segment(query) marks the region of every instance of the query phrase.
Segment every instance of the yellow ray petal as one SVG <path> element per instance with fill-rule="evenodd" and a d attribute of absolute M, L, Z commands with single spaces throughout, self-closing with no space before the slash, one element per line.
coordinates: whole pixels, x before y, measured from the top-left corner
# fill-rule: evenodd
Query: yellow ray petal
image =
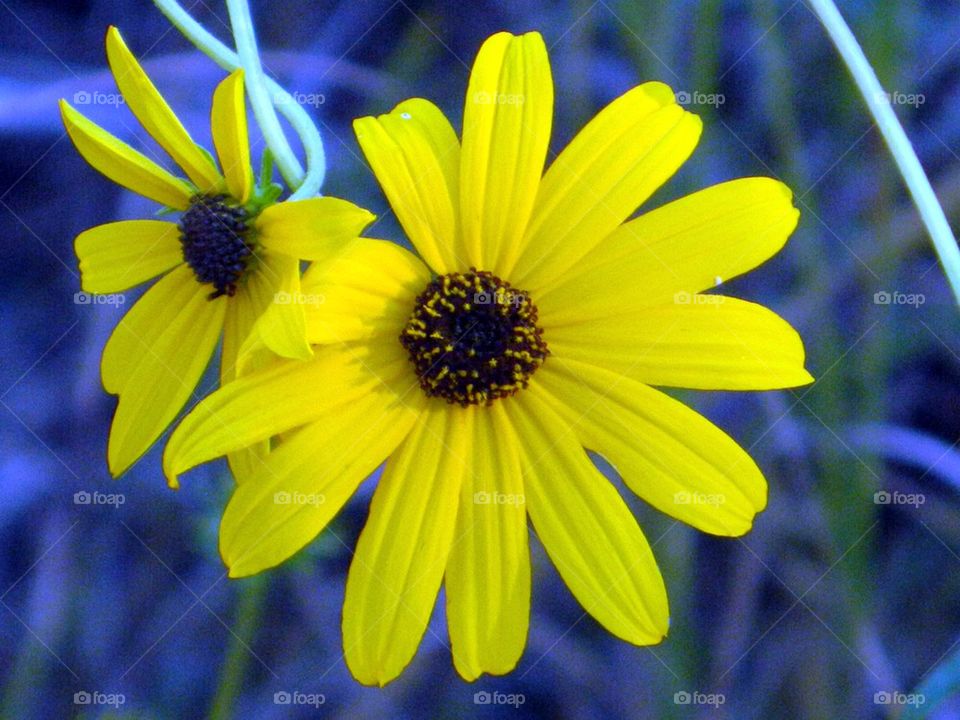
<path fill-rule="evenodd" d="M 658 391 L 630 379 L 590 365 L 555 358 L 542 367 L 529 391 L 550 404 L 572 427 L 581 443 L 604 456 L 619 472 L 630 489 L 659 510 L 705 532 L 726 536 L 740 536 L 751 528 L 754 516 L 766 506 L 767 486 L 760 470 L 746 452 L 732 439 L 709 421 L 681 403 Z"/>
<path fill-rule="evenodd" d="M 106 44 L 108 60 L 117 85 L 130 109 L 147 131 L 167 152 L 201 191 L 207 193 L 221 192 L 223 185 L 223 178 L 205 154 L 197 146 L 172 110 L 160 94 L 124 42 L 117 28 L 111 26 L 107 31 Z"/>
<path fill-rule="evenodd" d="M 166 206 L 181 210 L 187 209 L 194 190 L 188 183 L 174 176 L 143 155 L 95 124 L 71 107 L 65 100 L 60 100 L 60 106 L 62 119 L 66 130 L 79 153 L 89 164 L 108 178 L 120 185 Z"/>
<path fill-rule="evenodd" d="M 519 252 L 537 192 L 550 139 L 553 107 L 553 83 L 545 45 L 539 33 L 531 32 L 519 37 L 504 33 L 493 34 L 482 46 L 473 66 L 465 102 L 460 184 L 461 230 L 466 253 L 472 265 L 507 278 Z"/>
<path fill-rule="evenodd" d="M 233 577 L 247 576 L 283 562 L 311 541 L 339 511 L 363 479 L 379 466 L 410 431 L 427 400 L 419 392 L 400 399 L 393 388 L 382 384 L 361 397 L 329 404 L 318 419 L 275 449 L 250 481 L 240 486 L 231 499 L 224 514 L 220 531 L 220 552 Z"/>
<path fill-rule="evenodd" d="M 113 476 L 121 474 L 146 451 L 174 419 L 193 392 L 210 359 L 219 337 L 227 304 L 226 299 L 208 300 L 208 289 L 195 281 L 192 270 L 185 264 L 173 270 L 149 289 L 120 322 L 105 347 L 102 362 L 102 376 L 107 390 L 119 394 L 118 406 L 112 423 L 108 446 L 108 463 Z"/>
<path fill-rule="evenodd" d="M 412 658 L 425 631 L 440 586 L 454 534 L 461 482 L 469 468 L 470 415 L 433 400 L 405 441 L 389 460 L 376 492 L 348 574 L 343 611 L 343 642 L 346 661 L 353 676 L 362 684 L 382 686 L 399 675 Z"/>
<path fill-rule="evenodd" d="M 266 208 L 257 219 L 256 227 L 261 243 L 268 249 L 296 258 L 311 260 L 324 259 L 342 248 L 344 244 L 357 237 L 367 225 L 376 219 L 373 214 L 348 201 L 328 196 L 297 201 L 277 203 Z"/>
<path fill-rule="evenodd" d="M 671 89 L 659 83 L 649 83 L 633 89 L 604 108 L 574 139 L 550 167 L 542 183 L 521 258 L 518 262 L 514 281 L 521 287 L 537 291 L 555 281 L 598 246 L 685 162 L 697 144 L 703 126 L 700 119 L 674 104 Z"/>
<path fill-rule="evenodd" d="M 814 380 L 804 368 L 804 349 L 800 337 L 788 323 L 763 306 L 729 297 L 716 295 L 695 295 L 685 304 L 655 306 L 629 315 L 618 314 L 579 325 L 548 327 L 545 333 L 551 352 L 559 357 L 587 362 L 652 385 L 701 389 L 760 390 L 802 386 Z"/>
<path fill-rule="evenodd" d="M 274 297 L 274 290 L 268 278 L 262 273 L 253 272 L 247 274 L 228 306 L 225 320 L 221 354 L 220 385 L 230 382 L 243 372 L 250 372 L 261 368 L 275 356 L 268 351 L 248 354 L 242 366 L 239 361 L 240 348 L 251 332 L 256 321 Z M 239 483 L 245 482 L 258 471 L 269 448 L 269 441 L 264 441 L 248 448 L 228 454 L 228 462 L 235 480 Z"/>
<path fill-rule="evenodd" d="M 530 562 L 527 537 L 526 506 L 517 445 L 519 438 L 513 437 L 500 403 L 490 407 L 468 409 L 474 414 L 470 472 L 464 479 L 457 519 L 456 539 L 449 558 L 445 577 L 447 618 L 455 667 L 464 680 L 473 681 L 483 673 L 505 674 L 515 667 L 525 647 L 530 613 Z"/>
<path fill-rule="evenodd" d="M 141 220 L 110 223 L 89 229 L 76 236 L 75 249 L 79 262 L 83 291 L 94 293 L 110 293 L 122 291 L 165 272 L 183 261 L 182 250 L 179 240 L 179 230 L 175 224 L 161 221 Z"/>
<path fill-rule="evenodd" d="M 276 360 L 265 368 L 240 377 L 208 396 L 185 417 L 171 435 L 164 452 L 164 470 L 171 485 L 176 486 L 178 475 L 199 464 L 251 445 L 283 432 L 312 422 L 334 404 L 362 397 L 384 383 L 400 383 L 411 391 L 417 388 L 417 381 L 398 342 L 379 345 L 349 346 L 321 350 L 309 361 Z"/>
<path fill-rule="evenodd" d="M 401 225 L 424 261 L 437 273 L 449 273 L 469 266 L 467 255 L 461 246 L 458 230 L 460 145 L 453 128 L 440 110 L 427 100 L 416 98 L 402 102 L 386 115 L 360 118 L 354 121 L 354 129 L 358 142 Z"/>
<path fill-rule="evenodd" d="M 536 532 L 564 581 L 585 610 L 611 633 L 637 646 L 659 643 L 667 633 L 669 618 L 666 590 L 650 546 L 617 490 L 592 464 L 572 431 L 548 405 L 528 391 L 503 403 L 516 432 L 521 439 L 521 461 L 528 512 Z"/>
<path fill-rule="evenodd" d="M 243 69 L 238 69 L 221 82 L 215 90 L 211 112 L 211 125 L 214 144 L 231 196 L 243 203 L 248 201 L 254 185 L 244 94 Z"/>
<path fill-rule="evenodd" d="M 258 259 L 257 273 L 263 274 L 274 290 L 273 296 L 254 325 L 254 329 L 240 350 L 239 363 L 243 365 L 248 355 L 260 344 L 282 357 L 305 360 L 311 358 L 313 353 L 307 341 L 305 309 L 312 300 L 301 291 L 300 261 L 295 257 L 267 251 L 262 253 Z"/>
<path fill-rule="evenodd" d="M 597 314 L 609 314 L 608 307 L 627 313 L 651 305 L 673 302 L 676 293 L 693 293 L 705 290 L 754 268 L 780 250 L 797 225 L 799 213 L 793 206 L 791 190 L 780 182 L 767 178 L 743 178 L 710 187 L 651 211 L 623 225 L 564 276 L 553 278 L 550 289 L 538 293 L 538 308 L 556 324 L 587 319 Z"/>
<path fill-rule="evenodd" d="M 415 299 L 430 281 L 430 272 L 416 256 L 393 242 L 361 238 L 345 245 L 343 250 L 330 260 L 312 264 L 302 278 L 302 293 L 317 301 L 306 306 L 307 337 L 311 344 L 326 344 L 365 339 L 378 335 L 396 341 L 414 306 Z"/>

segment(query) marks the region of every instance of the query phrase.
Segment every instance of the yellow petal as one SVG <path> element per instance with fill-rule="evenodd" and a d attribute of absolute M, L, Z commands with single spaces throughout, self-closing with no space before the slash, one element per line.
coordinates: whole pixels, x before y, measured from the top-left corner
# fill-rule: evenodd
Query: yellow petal
<path fill-rule="evenodd" d="M 266 252 L 259 257 L 256 272 L 263 274 L 274 289 L 273 297 L 258 319 L 248 341 L 251 345 L 241 347 L 239 363 L 243 363 L 245 357 L 257 343 L 261 343 L 280 357 L 307 360 L 314 354 L 307 341 L 305 309 L 312 300 L 301 291 L 300 263 L 297 258 L 282 254 Z"/>
<path fill-rule="evenodd" d="M 529 390 L 553 406 L 574 430 L 580 442 L 606 458 L 619 472 L 630 489 L 659 510 L 705 532 L 726 536 L 740 536 L 751 528 L 754 516 L 766 506 L 767 486 L 761 472 L 749 455 L 732 439 L 709 421 L 681 403 L 658 391 L 630 379 L 593 366 L 555 358 L 541 368 Z"/>
<path fill-rule="evenodd" d="M 231 195 L 242 203 L 248 202 L 254 185 L 244 94 L 243 69 L 238 69 L 221 82 L 215 90 L 211 113 L 211 126 L 214 145 Z"/>
<path fill-rule="evenodd" d="M 387 199 L 410 240 L 426 263 L 437 273 L 449 273 L 469 266 L 469 261 L 460 243 L 458 231 L 460 146 L 453 128 L 440 110 L 427 100 L 416 98 L 402 102 L 387 115 L 359 118 L 353 122 L 357 139 Z"/>
<path fill-rule="evenodd" d="M 420 392 L 403 398 L 396 393 L 406 390 L 400 386 L 379 385 L 359 398 L 340 396 L 326 403 L 322 413 L 315 421 L 276 448 L 250 480 L 238 487 L 225 510 L 220 530 L 220 552 L 233 577 L 247 576 L 281 563 L 314 539 L 336 514 L 362 481 L 380 465 L 409 432 L 427 400 Z"/>
<path fill-rule="evenodd" d="M 459 412 L 441 402 L 432 401 L 406 440 L 389 460 L 374 495 L 367 521 L 359 539 L 347 579 L 343 611 L 343 642 L 346 661 L 353 676 L 362 684 L 382 686 L 399 675 L 412 658 L 425 631 L 440 586 L 453 539 L 461 484 L 469 468 L 470 413 Z"/>
<path fill-rule="evenodd" d="M 528 512 L 537 534 L 564 581 L 585 610 L 612 634 L 637 646 L 659 643 L 667 633 L 669 618 L 666 590 L 650 546 L 617 490 L 593 465 L 571 430 L 548 405 L 527 391 L 504 403 L 517 436 L 521 438 L 521 460 Z"/>
<path fill-rule="evenodd" d="M 186 210 L 194 191 L 189 184 L 171 174 L 146 157 L 101 128 L 71 107 L 65 100 L 60 100 L 60 106 L 62 119 L 66 130 L 77 150 L 91 166 L 116 183 L 166 206 L 181 210 Z"/>
<path fill-rule="evenodd" d="M 183 261 L 178 228 L 174 223 L 148 220 L 115 222 L 91 228 L 76 237 L 75 250 L 78 257 L 83 291 L 93 293 L 110 293 L 122 291 L 165 272 Z"/>
<path fill-rule="evenodd" d="M 521 440 L 513 436 L 500 403 L 490 407 L 468 409 L 474 416 L 470 472 L 464 479 L 457 519 L 456 539 L 449 558 L 445 577 L 447 618 L 454 662 L 458 673 L 466 680 L 473 681 L 483 673 L 505 674 L 515 667 L 525 647 L 530 613 L 530 562 L 527 537 L 526 506 L 517 445 Z"/>
<path fill-rule="evenodd" d="M 209 289 L 195 281 L 192 269 L 182 264 L 152 286 L 119 323 L 105 347 L 102 362 L 102 374 L 106 390 L 119 394 L 118 406 L 112 423 L 108 446 L 108 463 L 113 476 L 121 474 L 146 451 L 174 419 L 193 392 L 209 361 L 220 335 L 227 303 L 226 299 L 208 300 Z"/>
<path fill-rule="evenodd" d="M 518 262 L 514 280 L 519 287 L 535 290 L 545 287 L 573 267 L 595 247 L 604 243 L 606 238 L 663 184 L 669 179 L 690 155 L 698 142 L 702 127 L 700 119 L 674 104 L 671 89 L 659 83 L 649 83 L 635 88 L 608 105 L 580 132 L 550 167 L 541 184 L 522 257 Z"/>
<path fill-rule="evenodd" d="M 202 192 L 213 194 L 222 190 L 223 178 L 206 155 L 198 147 L 125 44 L 117 28 L 111 26 L 107 33 L 106 44 L 108 60 L 117 85 L 130 109 L 147 131 L 175 161 Z"/>
<path fill-rule="evenodd" d="M 297 201 L 277 203 L 266 208 L 255 222 L 261 244 L 270 250 L 296 258 L 311 260 L 324 259 L 341 249 L 344 244 L 358 237 L 365 227 L 376 219 L 374 215 L 362 208 L 345 200 L 328 196 Z"/>
<path fill-rule="evenodd" d="M 720 390 L 761 390 L 802 386 L 814 380 L 804 368 L 804 349 L 800 337 L 789 324 L 765 307 L 734 298 L 716 295 L 694 295 L 688 304 L 662 305 L 626 315 L 619 314 L 578 325 L 550 327 L 545 333 L 551 353 L 563 358 L 590 363 L 651 385 Z"/>
<path fill-rule="evenodd" d="M 220 381 L 221 385 L 228 383 L 244 372 L 249 372 L 261 368 L 275 356 L 268 351 L 248 354 L 241 365 L 239 355 L 241 347 L 250 334 L 256 321 L 275 296 L 273 287 L 264 273 L 252 272 L 245 276 L 228 307 L 225 320 L 221 354 Z M 255 474 L 263 464 L 263 460 L 269 449 L 269 441 L 264 441 L 248 448 L 227 455 L 232 474 L 238 483 L 244 482 Z"/>
<path fill-rule="evenodd" d="M 185 417 L 171 435 L 164 452 L 164 470 L 171 485 L 176 486 L 178 475 L 197 465 L 314 421 L 334 404 L 361 397 L 383 384 L 403 383 L 408 392 L 417 388 L 417 380 L 399 342 L 378 345 L 362 345 L 323 349 L 310 361 L 276 360 L 265 368 L 240 377 L 208 396 Z"/>
<path fill-rule="evenodd" d="M 306 306 L 307 339 L 312 344 L 326 344 L 365 339 L 378 335 L 396 341 L 414 306 L 415 299 L 430 281 L 430 272 L 417 257 L 397 244 L 385 241 L 361 238 L 348 243 L 333 259 L 312 264 L 302 278 L 302 291 L 305 297 L 317 301 Z"/>
<path fill-rule="evenodd" d="M 538 308 L 556 324 L 587 319 L 598 314 L 610 314 L 608 308 L 616 308 L 618 312 L 632 312 L 644 307 L 674 301 L 674 295 L 704 291 L 756 267 L 781 249 L 797 224 L 799 213 L 793 206 L 791 190 L 780 182 L 767 178 L 743 178 L 707 188 L 649 212 L 623 225 L 566 274 L 552 279 L 550 289 L 538 293 Z M 575 304 L 568 301 L 571 297 L 579 299 Z"/>
<path fill-rule="evenodd" d="M 547 52 L 540 33 L 532 32 L 519 37 L 504 33 L 493 35 L 482 46 L 473 66 L 465 102 L 460 184 L 461 230 L 466 253 L 471 265 L 505 277 L 509 275 L 521 245 L 537 192 L 550 139 L 553 107 L 553 85 Z"/>

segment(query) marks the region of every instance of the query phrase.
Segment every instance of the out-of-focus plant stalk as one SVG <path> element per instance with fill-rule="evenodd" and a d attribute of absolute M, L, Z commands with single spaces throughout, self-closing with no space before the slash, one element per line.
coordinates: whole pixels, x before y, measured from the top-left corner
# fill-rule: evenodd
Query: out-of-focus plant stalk
<path fill-rule="evenodd" d="M 862 49 L 832 0 L 810 0 L 810 4 L 823 24 L 852 75 L 891 152 L 917 207 L 933 243 L 956 299 L 960 304 L 960 250 L 945 214 L 907 136 Z"/>
<path fill-rule="evenodd" d="M 323 143 L 316 126 L 304 108 L 285 90 L 277 83 L 263 74 L 261 69 L 260 78 L 267 91 L 268 99 L 287 120 L 297 134 L 304 148 L 307 168 L 305 174 L 297 161 L 295 169 L 299 172 L 291 180 L 278 160 L 278 166 L 294 192 L 290 199 L 301 199 L 319 194 L 325 175 L 326 164 Z M 226 46 L 211 34 L 174 0 L 154 0 L 154 4 L 164 15 L 188 40 L 225 70 L 232 71 L 243 66 L 239 55 Z M 276 156 L 276 151 L 254 105 L 254 111 L 272 153 Z M 289 151 L 289 146 L 281 130 L 279 136 Z M 245 74 L 249 89 L 249 72 L 245 69 Z M 254 101 L 251 94 L 251 105 Z"/>

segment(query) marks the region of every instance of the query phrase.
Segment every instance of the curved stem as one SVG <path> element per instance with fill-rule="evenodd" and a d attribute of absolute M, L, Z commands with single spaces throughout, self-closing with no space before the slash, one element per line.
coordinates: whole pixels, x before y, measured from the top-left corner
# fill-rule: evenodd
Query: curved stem
<path fill-rule="evenodd" d="M 261 575 L 247 580 L 240 588 L 240 597 L 235 621 L 216 693 L 211 706 L 209 717 L 213 720 L 227 720 L 232 717 L 232 710 L 241 687 L 251 654 L 250 646 L 264 606 L 267 586 L 265 576 Z"/>
<path fill-rule="evenodd" d="M 306 156 L 307 170 L 306 174 L 290 199 L 301 199 L 319 194 L 325 175 L 326 164 L 323 142 L 315 125 L 307 112 L 291 95 L 272 79 L 264 76 L 265 83 L 274 104 L 294 129 L 303 145 Z M 242 66 L 239 56 L 210 33 L 182 8 L 176 0 L 153 0 L 160 11 L 188 40 L 220 66 L 230 72 Z"/>
<path fill-rule="evenodd" d="M 240 61 L 244 71 L 244 82 L 254 113 L 268 146 L 273 154 L 276 163 L 288 186 L 298 188 L 302 183 L 304 172 L 298 160 L 294 154 L 280 124 L 265 82 L 265 77 L 261 63 L 251 16 L 247 0 L 226 0 L 227 7 Z"/>
<path fill-rule="evenodd" d="M 956 300 L 960 304 L 960 250 L 945 214 L 907 136 L 863 51 L 832 0 L 810 0 L 811 5 L 840 53 L 878 126 L 908 188 L 930 236 Z"/>

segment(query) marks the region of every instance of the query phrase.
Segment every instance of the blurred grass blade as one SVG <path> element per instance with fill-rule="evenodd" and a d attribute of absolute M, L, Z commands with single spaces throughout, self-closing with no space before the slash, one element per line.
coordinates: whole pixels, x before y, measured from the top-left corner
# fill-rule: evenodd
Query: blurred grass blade
<path fill-rule="evenodd" d="M 917 702 L 905 704 L 900 720 L 922 720 L 933 717 L 934 711 L 946 700 L 960 691 L 960 644 L 951 655 L 942 660 L 910 694 L 916 698 Z"/>
<path fill-rule="evenodd" d="M 810 0 L 810 4 L 824 26 L 852 75 L 857 86 L 876 122 L 910 192 L 931 238 L 957 302 L 960 304 L 960 249 L 941 206 L 902 126 L 897 119 L 890 102 L 865 54 L 832 0 Z"/>

